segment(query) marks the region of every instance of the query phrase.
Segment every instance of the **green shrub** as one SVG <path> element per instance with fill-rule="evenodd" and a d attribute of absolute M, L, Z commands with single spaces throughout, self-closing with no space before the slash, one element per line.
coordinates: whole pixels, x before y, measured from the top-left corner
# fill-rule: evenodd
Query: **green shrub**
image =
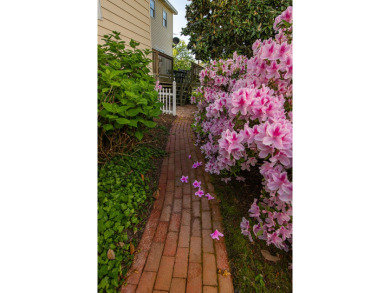
<path fill-rule="evenodd" d="M 98 45 L 98 127 L 100 139 L 114 135 L 115 131 L 126 133 L 131 138 L 135 137 L 140 141 L 148 128 L 154 128 L 156 124 L 153 119 L 161 114 L 160 108 L 162 105 L 157 98 L 158 93 L 154 89 L 156 81 L 150 74 L 150 70 L 148 65 L 153 61 L 145 56 L 151 53 L 149 49 L 143 50 L 135 48 L 140 44 L 131 39 L 130 43 L 131 49 L 126 49 L 125 42 L 121 40 L 120 33 L 114 31 L 113 34 L 105 35 L 103 39 L 106 44 Z M 102 140 L 98 143 L 104 143 Z"/>

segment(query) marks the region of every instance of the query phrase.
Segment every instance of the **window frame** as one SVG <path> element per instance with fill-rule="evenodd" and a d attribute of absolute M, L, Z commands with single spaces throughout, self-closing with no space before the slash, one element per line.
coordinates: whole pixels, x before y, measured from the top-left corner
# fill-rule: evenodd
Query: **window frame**
<path fill-rule="evenodd" d="M 103 20 L 101 8 L 101 2 L 102 1 L 98 0 L 98 20 Z"/>
<path fill-rule="evenodd" d="M 156 16 L 156 4 L 155 2 L 157 1 L 153 0 L 150 0 L 150 16 L 153 18 L 157 17 Z M 151 4 L 153 1 L 153 9 L 151 5 Z M 153 16 L 151 13 L 153 10 Z"/>
<path fill-rule="evenodd" d="M 167 28 L 167 22 L 168 24 L 167 20 L 168 16 L 167 18 L 168 15 L 166 11 L 165 10 L 164 8 L 163 10 L 162 19 L 162 23 L 163 27 Z M 166 18 L 166 19 L 164 19 L 164 14 L 165 12 Z M 164 24 L 164 20 L 165 20 L 166 24 L 165 26 Z"/>

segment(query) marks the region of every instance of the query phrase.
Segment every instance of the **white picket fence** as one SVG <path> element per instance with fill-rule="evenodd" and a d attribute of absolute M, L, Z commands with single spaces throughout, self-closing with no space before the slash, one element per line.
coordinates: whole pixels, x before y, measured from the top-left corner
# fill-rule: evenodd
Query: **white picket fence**
<path fill-rule="evenodd" d="M 162 88 L 162 89 L 158 91 L 158 100 L 164 104 L 161 108 L 162 112 L 166 114 L 171 114 L 175 116 L 176 116 L 176 83 L 177 82 L 173 81 L 172 88 Z"/>

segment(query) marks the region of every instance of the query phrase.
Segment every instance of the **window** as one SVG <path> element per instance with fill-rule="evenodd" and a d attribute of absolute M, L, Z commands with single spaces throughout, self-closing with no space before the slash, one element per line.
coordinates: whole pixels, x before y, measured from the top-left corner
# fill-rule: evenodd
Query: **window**
<path fill-rule="evenodd" d="M 163 26 L 166 27 L 167 27 L 167 14 L 164 10 L 163 12 Z"/>
<path fill-rule="evenodd" d="M 158 55 L 159 63 L 159 68 L 158 66 L 159 72 L 159 74 L 168 75 L 172 74 L 173 65 L 172 60 L 165 57 L 166 56 Z"/>
<path fill-rule="evenodd" d="M 155 18 L 155 0 L 150 0 L 150 16 L 154 18 Z"/>

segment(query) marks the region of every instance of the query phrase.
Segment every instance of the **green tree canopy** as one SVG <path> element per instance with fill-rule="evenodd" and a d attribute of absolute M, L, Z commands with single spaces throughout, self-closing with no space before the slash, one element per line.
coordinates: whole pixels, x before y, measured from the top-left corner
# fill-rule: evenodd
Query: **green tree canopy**
<path fill-rule="evenodd" d="M 188 47 L 195 54 L 195 58 L 199 60 L 206 61 L 213 59 L 228 58 L 232 56 L 235 51 L 248 57 L 252 56 L 252 44 L 258 39 L 267 39 L 275 35 L 273 28 L 274 19 L 289 6 L 292 6 L 292 0 L 192 0 L 190 4 L 186 5 L 186 12 L 187 26 L 182 30 L 182 34 L 190 37 Z"/>
<path fill-rule="evenodd" d="M 184 69 L 185 70 L 190 70 L 191 68 L 191 62 L 195 62 L 195 61 L 191 53 L 187 48 L 187 44 L 182 40 L 180 40 L 180 41 L 173 49 L 174 66 L 174 70 Z"/>

